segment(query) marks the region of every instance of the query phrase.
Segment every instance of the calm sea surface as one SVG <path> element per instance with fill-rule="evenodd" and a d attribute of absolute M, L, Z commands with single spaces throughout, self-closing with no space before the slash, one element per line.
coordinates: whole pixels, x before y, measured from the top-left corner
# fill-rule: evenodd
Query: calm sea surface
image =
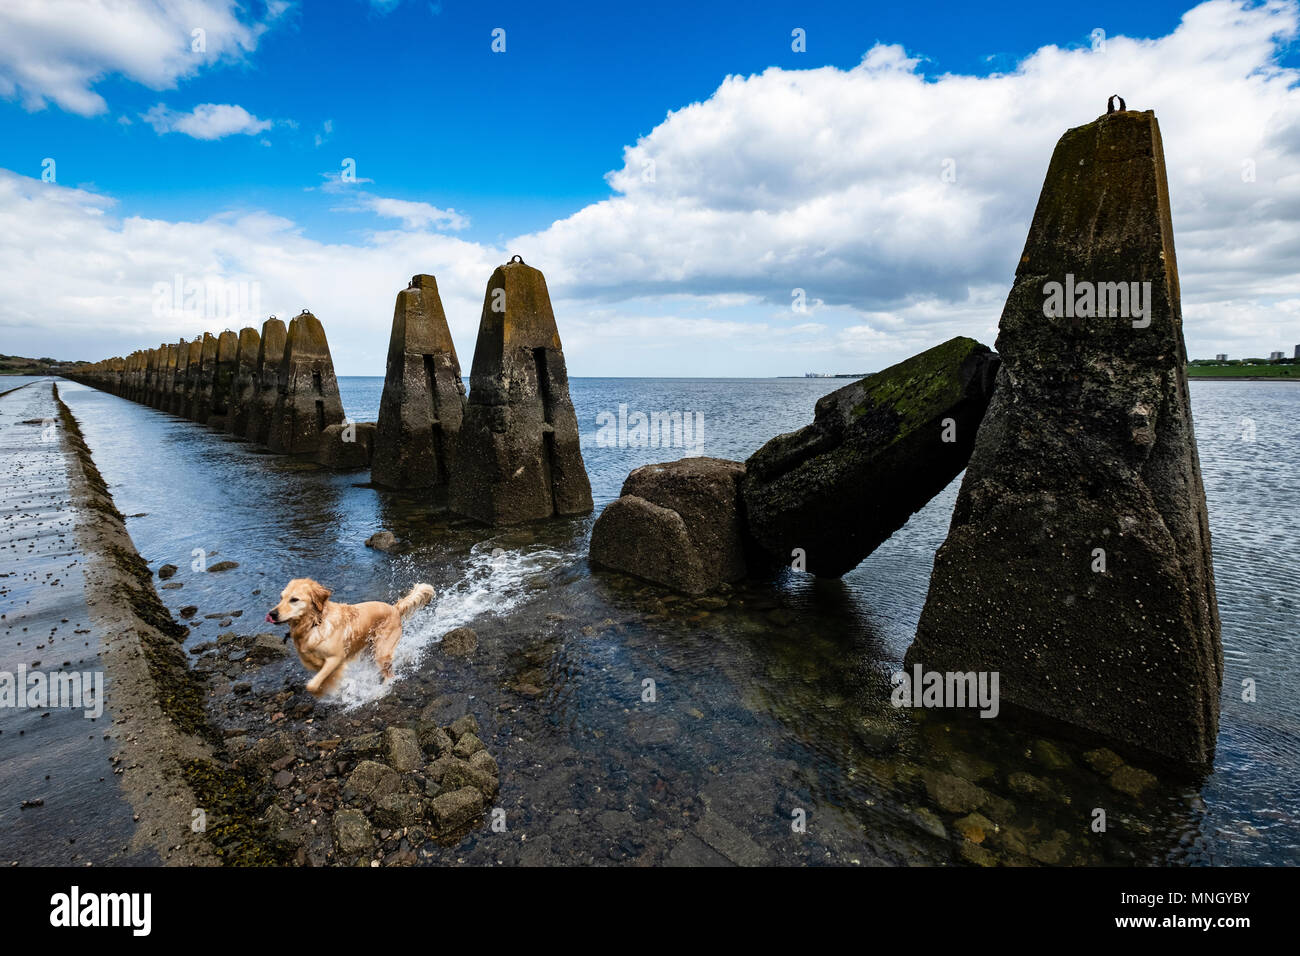
<path fill-rule="evenodd" d="M 853 572 L 838 582 L 792 574 L 739 587 L 725 609 L 690 606 L 621 576 L 591 572 L 584 559 L 592 518 L 495 533 L 451 522 L 428 503 L 366 488 L 367 474 L 338 475 L 263 454 L 194 424 L 73 383 L 59 384 L 117 501 L 149 566 L 178 564 L 184 589 L 159 592 L 172 609 L 195 603 L 203 612 L 242 608 L 250 629 L 287 578 L 308 575 L 324 580 L 341 600 L 392 599 L 417 579 L 434 583 L 439 598 L 407 626 L 395 689 L 380 687 L 372 667 L 353 667 L 342 696 L 327 707 L 364 713 L 386 695 L 463 694 L 491 737 L 514 829 L 545 843 L 544 863 L 638 858 L 657 863 L 690 859 L 677 807 L 692 806 L 753 862 L 864 863 L 1030 861 L 1049 864 L 1300 864 L 1300 619 L 1294 587 L 1300 570 L 1300 384 L 1192 382 L 1193 408 L 1210 512 L 1226 666 L 1221 727 L 1215 771 L 1201 782 L 1165 779 L 1137 795 L 1123 793 L 1084 756 L 1097 742 L 1059 740 L 1032 726 L 893 710 L 887 683 L 911 640 L 960 481 L 952 484 Z M 573 379 L 571 386 L 598 514 L 636 465 L 682 457 L 696 449 L 603 447 L 595 440 L 599 413 L 675 411 L 703 416 L 703 454 L 742 460 L 772 436 L 810 422 L 815 400 L 844 380 Z M 437 650 L 437 637 L 459 623 L 477 629 L 483 650 L 472 663 L 451 668 Z M 344 406 L 355 421 L 376 419 L 382 378 L 341 378 Z M 221 576 L 188 572 L 195 548 L 241 565 Z M 364 539 L 381 527 L 397 532 L 406 550 L 391 556 L 364 548 Z M 456 850 L 456 858 L 489 863 L 500 853 L 480 834 Z M 1107 833 L 1090 831 L 1093 808 L 1107 809 Z M 626 855 L 604 857 L 612 832 Z M 790 828 L 800 810 L 810 822 L 805 834 Z M 646 679 L 655 681 L 656 702 L 642 700 Z M 1247 678 L 1257 687 L 1253 703 L 1241 700 Z M 199 627 L 190 642 L 214 638 Z"/>

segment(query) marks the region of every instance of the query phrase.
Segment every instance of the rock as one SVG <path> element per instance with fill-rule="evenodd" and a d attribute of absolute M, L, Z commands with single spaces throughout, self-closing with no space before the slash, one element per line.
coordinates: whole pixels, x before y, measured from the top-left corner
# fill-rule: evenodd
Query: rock
<path fill-rule="evenodd" d="M 486 749 L 480 749 L 472 754 L 468 760 L 469 765 L 473 768 L 494 778 L 499 777 L 499 768 L 495 759 L 490 755 Z"/>
<path fill-rule="evenodd" d="M 1124 761 L 1113 751 L 1104 747 L 1086 751 L 1083 756 L 1085 760 L 1092 769 L 1101 774 L 1109 774 L 1122 765 Z"/>
<path fill-rule="evenodd" d="M 375 821 L 381 826 L 395 829 L 413 825 L 419 821 L 423 814 L 423 799 L 416 795 L 401 793 L 394 793 L 377 800 L 374 813 Z"/>
<path fill-rule="evenodd" d="M 628 475 L 619 499 L 607 506 L 593 526 L 589 558 L 594 565 L 615 569 L 690 594 L 703 594 L 727 583 L 742 579 L 747 574 L 737 485 L 746 472 L 744 464 L 720 459 L 698 457 L 637 468 Z"/>
<path fill-rule="evenodd" d="M 411 772 L 420 769 L 424 763 L 423 754 L 415 731 L 410 729 L 389 727 L 384 732 L 385 749 L 389 764 L 396 770 L 402 772 Z"/>
<path fill-rule="evenodd" d="M 281 770 L 274 774 L 272 781 L 273 786 L 279 789 L 283 789 L 289 786 L 293 783 L 294 777 L 293 773 L 287 770 Z"/>
<path fill-rule="evenodd" d="M 394 534 L 386 530 L 382 530 L 370 536 L 365 542 L 365 546 L 374 549 L 389 553 L 397 548 L 397 540 Z"/>
<path fill-rule="evenodd" d="M 276 401 L 273 412 L 268 446 L 272 451 L 290 454 L 312 454 L 318 449 L 324 432 L 330 425 L 342 425 L 344 416 L 331 357 L 323 326 L 313 314 L 305 310 L 291 320 L 278 372 Z"/>
<path fill-rule="evenodd" d="M 451 475 L 466 399 L 460 366 L 433 275 L 415 275 L 407 289 L 397 293 L 371 471 L 372 483 L 389 488 L 428 488 L 446 486 Z"/>
<path fill-rule="evenodd" d="M 231 560 L 225 560 L 208 566 L 206 570 L 210 573 L 219 573 L 239 567 L 239 563 Z"/>
<path fill-rule="evenodd" d="M 1141 796 L 1143 792 L 1155 786 L 1157 782 L 1157 778 L 1149 772 L 1125 765 L 1116 769 L 1112 774 L 1109 780 L 1111 786 L 1116 789 L 1136 798 Z"/>
<path fill-rule="evenodd" d="M 911 810 L 911 815 L 921 830 L 942 839 L 947 839 L 947 832 L 941 819 L 929 809 L 924 807 L 919 807 Z"/>
<path fill-rule="evenodd" d="M 1017 772 L 1009 775 L 1007 781 L 1009 787 L 1013 792 L 1041 801 L 1052 801 L 1061 799 L 1046 781 L 1026 772 Z"/>
<path fill-rule="evenodd" d="M 198 607 L 193 605 L 189 605 L 181 608 L 179 611 L 180 617 L 187 619 L 191 618 L 198 612 Z"/>
<path fill-rule="evenodd" d="M 459 627 L 447 632 L 442 636 L 440 645 L 444 653 L 455 657 L 466 657 L 472 654 L 478 647 L 478 640 L 476 632 L 468 627 Z"/>
<path fill-rule="evenodd" d="M 157 577 L 161 580 L 167 580 L 173 577 L 178 572 L 178 566 L 171 564 L 164 564 L 157 570 Z"/>
<path fill-rule="evenodd" d="M 362 799 L 376 802 L 383 797 L 398 791 L 400 784 L 400 775 L 390 767 L 372 760 L 364 760 L 358 764 L 345 783 L 343 792 L 346 800 Z"/>
<path fill-rule="evenodd" d="M 978 844 L 983 843 L 987 836 L 996 830 L 996 825 L 987 818 L 978 813 L 972 813 L 955 821 L 953 826 L 966 840 Z"/>
<path fill-rule="evenodd" d="M 570 398 L 564 356 L 543 274 L 518 260 L 498 267 L 488 282 L 471 372 L 471 388 L 456 448 L 456 465 L 449 483 L 449 505 L 452 511 L 490 525 L 507 525 L 556 516 L 583 515 L 593 510 L 590 486 L 580 451 L 578 424 Z"/>
<path fill-rule="evenodd" d="M 438 757 L 449 754 L 455 744 L 445 729 L 430 721 L 422 721 L 416 732 L 421 746 L 425 753 Z"/>
<path fill-rule="evenodd" d="M 256 328 L 246 327 L 239 332 L 237 347 L 227 403 L 226 432 L 237 437 L 247 437 L 256 389 L 258 355 L 261 348 L 261 338 Z"/>
<path fill-rule="evenodd" d="M 456 830 L 472 822 L 482 810 L 483 799 L 479 791 L 471 787 L 464 787 L 436 797 L 429 802 L 428 807 L 429 817 L 436 830 L 443 833 Z"/>
<path fill-rule="evenodd" d="M 475 766 L 460 757 L 446 756 L 437 760 L 426 768 L 425 775 L 429 783 L 428 789 L 432 795 L 439 795 L 466 787 L 473 787 L 487 798 L 496 793 L 499 783 L 497 776 Z"/>
<path fill-rule="evenodd" d="M 988 795 L 978 786 L 952 774 L 935 771 L 924 771 L 921 776 L 927 791 L 933 801 L 943 810 L 954 813 L 968 813 L 981 806 Z"/>
<path fill-rule="evenodd" d="M 369 852 L 374 847 L 374 836 L 370 823 L 361 811 L 349 808 L 337 811 L 332 818 L 336 850 L 344 856 L 352 857 Z"/>
<path fill-rule="evenodd" d="M 1206 507 L 1188 397 L 1178 277 L 1161 138 L 1152 112 L 1120 111 L 1066 132 L 1056 148 L 1000 325 L 998 382 L 959 493 L 947 539 L 936 555 L 928 596 L 905 667 L 921 664 L 929 671 L 999 671 L 1002 703 L 1047 715 L 1196 770 L 1210 766 L 1214 754 L 1223 664 Z M 1147 283 L 1145 315 L 1088 317 L 1046 317 L 1069 285 L 1075 306 L 1095 287 L 1114 303 L 1108 283 Z"/>
<path fill-rule="evenodd" d="M 468 760 L 472 755 L 484 749 L 482 741 L 473 733 L 465 733 L 457 740 L 453 751 L 453 755 L 459 758 Z"/>
<path fill-rule="evenodd" d="M 248 649 L 249 659 L 256 663 L 263 663 L 285 657 L 290 653 L 287 645 L 282 637 L 271 633 L 260 633 L 255 636 L 251 645 Z"/>
<path fill-rule="evenodd" d="M 748 459 L 741 487 L 747 532 L 756 550 L 775 566 L 791 566 L 798 548 L 808 573 L 837 578 L 855 567 L 960 473 L 967 463 L 992 390 L 999 359 L 974 339 L 958 337 L 822 397 L 816 404 L 813 424 L 773 439 Z"/>
<path fill-rule="evenodd" d="M 264 321 L 261 332 L 253 384 L 254 388 L 244 434 L 247 439 L 262 445 L 269 444 L 271 427 L 278 393 L 278 373 L 283 357 L 287 334 L 284 322 L 274 317 Z"/>
<path fill-rule="evenodd" d="M 476 736 L 480 733 L 479 725 L 472 714 L 466 714 L 453 722 L 447 729 L 454 742 L 458 742 L 461 736 L 465 734 L 472 734 Z"/>

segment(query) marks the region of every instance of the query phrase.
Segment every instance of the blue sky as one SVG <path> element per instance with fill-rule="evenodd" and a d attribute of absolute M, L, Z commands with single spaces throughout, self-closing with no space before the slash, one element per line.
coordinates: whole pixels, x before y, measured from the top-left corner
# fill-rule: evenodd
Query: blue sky
<path fill-rule="evenodd" d="M 1137 108 L 1155 108 L 1164 127 L 1177 215 L 1199 237 L 1181 259 L 1190 351 L 1263 352 L 1292 345 L 1297 291 L 1281 263 L 1268 282 L 1200 260 L 1216 229 L 1292 228 L 1295 4 L 1209 3 L 1185 23 L 1188 4 L 890 4 L 637 5 L 315 2 L 236 5 L 226 0 L 130 4 L 108 25 L 63 0 L 58 18 L 18 0 L 0 14 L 0 158 L 14 220 L 58 223 L 8 242 L 24 243 L 22 277 L 0 282 L 0 352 L 67 354 L 70 331 L 109 355 L 203 329 L 196 317 L 151 313 L 152 287 L 178 273 L 256 283 L 263 313 L 311 305 L 327 326 L 341 373 L 380 373 L 393 296 L 415 270 L 438 274 L 464 367 L 468 367 L 482 288 L 493 264 L 518 251 L 548 274 L 573 374 L 756 375 L 875 369 L 960 331 L 990 342 L 1054 140 L 1067 128 L 1092 119 L 1118 84 Z M 1238 145 L 1227 154 L 1209 140 L 1201 109 L 1214 99 L 1255 104 L 1220 132 Z M 951 157 L 962 171 L 953 190 L 938 191 L 936 166 Z M 1235 188 L 1244 159 L 1269 167 L 1248 192 Z M 1267 273 L 1281 246 L 1247 239 Z M 207 50 L 190 51 L 189 24 L 206 27 Z M 336 181 L 344 159 L 355 159 L 357 183 Z M 793 289 L 804 288 L 810 309 L 791 313 Z M 40 182 L 44 158 L 56 159 L 57 182 Z M 793 28 L 806 30 L 806 53 L 791 50 Z M 493 29 L 505 29 L 505 53 L 491 51 Z M 647 160 L 657 165 L 653 194 L 643 180 Z M 259 316 L 230 315 L 225 325 L 257 324 Z"/>

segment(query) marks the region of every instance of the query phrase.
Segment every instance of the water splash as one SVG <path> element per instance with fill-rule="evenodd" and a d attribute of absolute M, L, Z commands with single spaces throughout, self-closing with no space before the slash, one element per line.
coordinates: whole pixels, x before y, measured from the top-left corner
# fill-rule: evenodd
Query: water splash
<path fill-rule="evenodd" d="M 418 671 L 425 655 L 450 630 L 487 618 L 507 615 L 538 592 L 538 579 L 549 577 L 554 570 L 572 560 L 574 555 L 541 546 L 515 550 L 502 549 L 489 540 L 475 545 L 467 555 L 462 576 L 450 586 L 439 591 L 428 606 L 410 615 L 403 624 L 403 635 L 394 655 L 394 682 L 382 683 L 374 657 L 364 653 L 349 663 L 339 689 L 327 698 L 349 710 L 382 697 L 405 675 Z M 398 574 L 404 581 L 418 581 L 427 570 L 415 556 L 396 565 Z M 396 593 L 410 585 L 398 585 Z"/>

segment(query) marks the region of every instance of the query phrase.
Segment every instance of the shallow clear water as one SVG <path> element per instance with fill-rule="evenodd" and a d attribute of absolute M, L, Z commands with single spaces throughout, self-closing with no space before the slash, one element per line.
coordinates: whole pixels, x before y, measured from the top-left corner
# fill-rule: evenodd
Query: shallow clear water
<path fill-rule="evenodd" d="M 1161 780 L 1137 797 L 1122 792 L 1083 755 L 1097 742 L 1059 740 L 1026 724 L 893 710 L 887 682 L 911 639 L 958 488 L 956 481 L 844 580 L 822 581 L 795 574 L 738 588 L 724 609 L 669 599 L 630 578 L 590 571 L 584 559 L 592 518 L 492 533 L 449 519 L 433 504 L 365 487 L 366 473 L 339 475 L 266 454 L 178 418 L 69 382 L 60 386 L 124 515 L 137 546 L 151 567 L 176 563 L 183 588 L 159 592 L 171 609 L 198 605 L 191 645 L 217 636 L 207 613 L 243 610 L 235 628 L 252 632 L 287 578 L 312 575 L 332 587 L 338 600 L 393 599 L 418 579 L 435 584 L 439 597 L 407 625 L 394 686 L 381 687 L 371 665 L 351 667 L 341 697 L 317 709 L 322 734 L 368 718 L 404 719 L 430 699 L 457 695 L 477 716 L 502 770 L 502 794 L 514 843 L 476 833 L 453 853 L 470 862 L 701 861 L 713 854 L 750 862 L 1300 863 L 1300 719 L 1297 611 L 1292 595 L 1300 553 L 1293 525 L 1300 506 L 1300 385 L 1194 381 L 1193 405 L 1210 509 L 1226 663 L 1222 721 L 1215 772 L 1202 781 Z M 770 437 L 809 422 L 815 400 L 845 381 L 574 379 L 570 384 L 597 511 L 616 496 L 629 469 L 683 456 L 689 449 L 608 447 L 596 440 L 599 413 L 675 411 L 703 414 L 704 454 L 742 460 Z M 355 421 L 376 418 L 381 378 L 341 378 L 344 405 Z M 437 637 L 462 622 L 478 630 L 481 650 L 468 664 L 437 653 Z M 382 527 L 396 532 L 405 550 L 392 556 L 365 548 L 364 539 Z M 240 567 L 220 574 L 192 572 L 195 549 Z M 303 680 L 295 663 L 268 667 L 259 687 Z M 1257 702 L 1241 701 L 1241 681 L 1258 682 Z M 1105 834 L 1089 829 L 1096 808 L 1107 810 Z M 807 814 L 807 833 L 790 828 L 799 810 Z M 642 700 L 646 679 L 655 681 L 656 702 Z M 1244 440 L 1242 419 L 1254 420 L 1253 440 Z"/>

